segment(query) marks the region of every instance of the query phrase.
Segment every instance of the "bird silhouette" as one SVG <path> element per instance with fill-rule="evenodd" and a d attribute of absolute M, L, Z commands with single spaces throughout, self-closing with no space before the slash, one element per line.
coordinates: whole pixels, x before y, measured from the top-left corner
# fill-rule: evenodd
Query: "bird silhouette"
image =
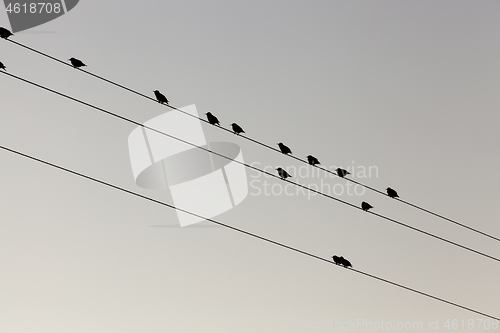
<path fill-rule="evenodd" d="M 241 133 L 245 133 L 245 132 L 238 124 L 234 123 L 231 124 L 233 130 L 235 134 L 239 135 Z"/>
<path fill-rule="evenodd" d="M 157 90 L 155 90 L 154 93 L 157 100 L 160 104 L 167 104 L 168 106 L 169 102 L 168 99 L 161 93 Z"/>
<path fill-rule="evenodd" d="M 346 268 L 348 267 L 352 267 L 351 263 L 348 260 L 341 256 L 340 258 L 341 264 L 342 265 Z"/>
<path fill-rule="evenodd" d="M 347 170 L 339 168 L 337 168 L 336 171 L 338 176 L 342 178 L 343 178 L 347 175 L 351 173 L 347 171 Z"/>
<path fill-rule="evenodd" d="M 0 69 L 2 69 L 6 71 L 6 68 L 2 62 L 0 62 Z"/>
<path fill-rule="evenodd" d="M 4 39 L 6 39 L 11 36 L 13 35 L 9 30 L 3 27 L 0 27 L 0 37 Z"/>
<path fill-rule="evenodd" d="M 339 257 L 335 255 L 332 257 L 335 264 L 337 265 L 341 265 L 342 263 L 341 257 Z"/>
<path fill-rule="evenodd" d="M 282 143 L 280 143 L 282 142 L 278 143 L 278 145 L 280 149 L 283 154 L 292 154 L 292 152 L 289 147 L 288 147 Z"/>
<path fill-rule="evenodd" d="M 336 265 L 340 265 L 346 268 L 348 267 L 352 267 L 351 263 L 348 260 L 341 256 L 341 258 L 335 255 L 332 257 L 334 262 Z"/>
<path fill-rule="evenodd" d="M 318 165 L 320 164 L 319 160 L 313 156 L 312 155 L 308 155 L 307 157 L 308 161 L 309 164 L 313 166 Z"/>
<path fill-rule="evenodd" d="M 275 170 L 277 170 L 280 177 L 280 178 L 284 180 L 285 179 L 289 177 L 293 177 L 290 175 L 284 170 L 280 167 L 279 167 Z"/>
<path fill-rule="evenodd" d="M 207 112 L 206 114 L 208 122 L 213 125 L 219 125 L 220 127 L 220 123 L 217 117 L 212 114 L 210 113 L 212 112 Z"/>
<path fill-rule="evenodd" d="M 372 206 L 368 203 L 363 201 L 361 205 L 361 207 L 364 211 L 368 211 L 370 209 L 374 207 Z"/>
<path fill-rule="evenodd" d="M 85 66 L 86 66 L 81 60 L 77 59 L 72 57 L 73 58 L 67 59 L 70 61 L 74 68 L 79 68 Z"/>
<path fill-rule="evenodd" d="M 393 189 L 389 187 L 386 189 L 387 191 L 388 196 L 392 198 L 397 198 L 395 197 L 399 198 L 399 197 L 396 191 Z"/>

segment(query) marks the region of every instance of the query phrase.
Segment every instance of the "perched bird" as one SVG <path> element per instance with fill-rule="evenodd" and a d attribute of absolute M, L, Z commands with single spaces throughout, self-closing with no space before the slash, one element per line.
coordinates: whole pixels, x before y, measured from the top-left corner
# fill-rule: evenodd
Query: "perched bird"
<path fill-rule="evenodd" d="M 212 112 L 207 112 L 206 114 L 208 122 L 213 125 L 219 125 L 220 127 L 220 123 L 217 117 L 212 114 L 210 113 Z"/>
<path fill-rule="evenodd" d="M 348 260 L 341 256 L 341 258 L 335 255 L 332 257 L 335 264 L 337 265 L 341 265 L 345 267 L 345 268 L 350 267 L 352 267 L 351 263 Z"/>
<path fill-rule="evenodd" d="M 389 187 L 386 189 L 387 191 L 388 196 L 392 198 L 397 198 L 395 197 L 399 198 L 399 197 L 396 191 L 393 189 Z"/>
<path fill-rule="evenodd" d="M 361 205 L 361 207 L 364 211 L 368 211 L 370 209 L 374 207 L 372 206 L 368 203 L 363 201 Z"/>
<path fill-rule="evenodd" d="M 165 104 L 164 103 L 168 105 L 169 103 L 168 99 L 161 93 L 157 90 L 155 90 L 154 93 L 158 102 L 161 104 Z"/>
<path fill-rule="evenodd" d="M 13 35 L 8 29 L 1 27 L 0 28 L 0 37 L 4 39 L 6 39 L 11 36 Z"/>
<path fill-rule="evenodd" d="M 243 129 L 238 125 L 236 123 L 232 123 L 231 125 L 233 130 L 235 134 L 239 135 L 241 133 L 245 133 Z"/>
<path fill-rule="evenodd" d="M 280 142 L 279 144 L 278 142 L 278 145 L 280 149 L 283 154 L 292 154 L 292 151 L 287 146 Z"/>
<path fill-rule="evenodd" d="M 77 59 L 72 57 L 72 58 L 69 59 L 74 68 L 79 68 L 85 66 L 86 66 L 81 60 Z"/>
<path fill-rule="evenodd" d="M 340 258 L 341 262 L 341 266 L 342 264 L 345 268 L 349 267 L 352 267 L 351 263 L 348 260 L 341 256 Z"/>
<path fill-rule="evenodd" d="M 336 171 L 338 176 L 342 178 L 343 178 L 347 175 L 350 174 L 347 170 L 339 168 L 337 168 Z"/>
<path fill-rule="evenodd" d="M 339 257 L 335 255 L 332 257 L 335 264 L 337 265 L 341 265 L 342 263 L 341 257 Z"/>
<path fill-rule="evenodd" d="M 0 69 L 2 69 L 6 71 L 6 68 L 2 62 L 0 62 Z"/>
<path fill-rule="evenodd" d="M 318 159 L 311 155 L 309 155 L 307 156 L 308 162 L 309 164 L 313 166 L 317 165 L 318 164 L 319 166 L 320 162 L 318 160 Z"/>
<path fill-rule="evenodd" d="M 290 175 L 284 170 L 280 167 L 279 167 L 275 170 L 277 170 L 279 175 L 281 179 L 285 179 L 289 177 L 293 177 Z"/>

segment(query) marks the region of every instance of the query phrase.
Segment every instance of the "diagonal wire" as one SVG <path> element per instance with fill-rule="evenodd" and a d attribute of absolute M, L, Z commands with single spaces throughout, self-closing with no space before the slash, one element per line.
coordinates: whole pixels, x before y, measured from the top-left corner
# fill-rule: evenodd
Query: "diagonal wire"
<path fill-rule="evenodd" d="M 424 208 L 420 206 L 398 198 L 394 198 L 395 200 L 432 215 L 474 232 L 495 240 L 500 242 L 500 238 L 494 236 L 484 232 L 432 211 Z M 157 102 L 157 100 L 149 96 L 93 73 L 81 68 L 76 68 L 80 71 L 111 84 L 126 90 L 130 92 L 152 101 Z M 10 39 L 6 40 L 10 42 L 60 63 L 70 67 L 74 67 L 66 62 L 35 49 L 23 44 Z M 240 135 L 240 137 L 259 145 L 277 152 L 282 153 L 279 149 L 244 135 Z M 354 180 L 353 179 L 341 177 L 348 181 L 380 194 L 387 196 L 386 193 L 377 189 Z M 210 123 L 206 120 L 195 116 L 173 106 L 162 104 L 162 105 L 190 116 L 196 118 L 205 123 Z M 340 178 L 338 174 L 326 168 L 316 165 L 312 166 Z M 289 157 L 303 163 L 310 164 L 304 159 L 302 159 L 293 155 L 286 155 Z M 230 129 L 220 126 L 219 128 L 228 132 L 232 132 Z"/>
<path fill-rule="evenodd" d="M 204 219 L 218 225 L 278 246 L 333 265 L 335 263 L 327 259 L 311 253 L 256 234 L 239 228 L 234 227 L 210 218 L 205 217 L 160 201 L 107 182 L 84 174 L 32 156 L 4 146 L 0 145 L 0 149 L 10 152 L 55 168 L 84 178 L 121 191 L 179 211 Z M 389 284 L 450 305 L 496 320 L 500 320 L 499 318 L 447 300 L 406 286 L 372 274 L 367 273 L 358 269 L 350 268 L 349 270 L 360 274 Z"/>
<path fill-rule="evenodd" d="M 207 152 L 223 158 L 232 161 L 249 168 L 278 179 L 281 179 L 279 176 L 245 163 L 232 159 L 232 158 L 205 148 L 158 130 L 112 112 L 70 96 L 49 88 L 9 73 L 5 72 L 1 72 L 4 74 L 35 86 L 42 89 L 53 93 L 110 115 L 144 128 L 166 136 Z M 499 262 L 500 262 L 500 259 L 479 251 L 425 231 L 380 214 L 369 211 L 367 213 L 397 224 L 426 235 L 461 248 Z M 362 208 L 343 200 L 301 184 L 292 182 L 286 179 L 282 179 L 284 181 L 309 191 L 344 204 L 362 211 Z"/>

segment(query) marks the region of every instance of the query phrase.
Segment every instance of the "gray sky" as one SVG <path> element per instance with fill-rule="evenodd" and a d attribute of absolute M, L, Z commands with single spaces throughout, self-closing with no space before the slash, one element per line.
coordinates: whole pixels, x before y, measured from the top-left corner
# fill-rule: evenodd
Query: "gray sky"
<path fill-rule="evenodd" d="M 500 193 L 499 158 L 500 54 L 500 1 L 179 1 L 81 0 L 78 6 L 60 18 L 11 38 L 62 59 L 76 57 L 88 64 L 88 70 L 152 96 L 152 90 L 160 89 L 177 108 L 195 103 L 200 113 L 213 112 L 225 127 L 237 121 L 251 137 L 267 143 L 285 142 L 297 156 L 316 155 L 324 166 L 376 167 L 379 172 L 357 180 L 380 189 L 393 186 L 404 199 L 499 237 L 500 231 L 497 204 Z M 3 168 L 0 219 L 0 332 L 296 332 L 300 323 L 365 321 L 390 323 L 422 322 L 425 332 L 430 321 L 439 323 L 438 331 L 447 332 L 446 320 L 468 321 L 482 317 L 220 227 L 178 228 L 175 211 L 5 152 L 0 152 Z M 499 317 L 500 264 L 319 196 L 264 194 L 264 181 L 278 190 L 282 182 L 247 171 L 249 181 L 254 181 L 246 201 L 215 219 L 327 258 L 334 254 L 346 256 L 355 268 Z M 168 191 L 140 189 L 133 180 L 126 139 L 135 126 L 2 75 L 0 136 L 1 144 L 166 202 L 173 202 Z M 0 59 L 10 72 L 144 123 L 166 109 L 4 41 L 0 41 Z M 495 256 L 500 256 L 500 244 L 376 194 L 348 195 L 345 181 L 327 177 L 291 175 L 302 184 L 327 184 L 345 192 L 338 197 L 357 205 L 368 200 L 375 211 Z M 241 146 L 245 162 L 293 170 L 302 164 L 204 124 L 205 135 L 212 141 L 230 141 Z M 1 10 L 0 26 L 10 27 L 5 11 Z"/>

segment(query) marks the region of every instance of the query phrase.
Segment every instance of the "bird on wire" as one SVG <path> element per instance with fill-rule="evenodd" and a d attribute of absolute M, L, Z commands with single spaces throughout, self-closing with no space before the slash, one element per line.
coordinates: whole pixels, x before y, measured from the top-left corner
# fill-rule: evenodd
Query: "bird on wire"
<path fill-rule="evenodd" d="M 388 196 L 392 198 L 397 198 L 395 197 L 399 198 L 399 197 L 396 191 L 393 189 L 389 187 L 386 189 L 387 191 Z"/>
<path fill-rule="evenodd" d="M 320 164 L 319 160 L 315 157 L 311 155 L 308 155 L 307 158 L 309 164 L 313 166 L 318 165 Z"/>
<path fill-rule="evenodd" d="M 245 133 L 245 132 L 238 124 L 234 123 L 231 124 L 233 130 L 235 134 L 239 135 L 241 133 Z"/>
<path fill-rule="evenodd" d="M 286 155 L 287 154 L 292 154 L 292 152 L 289 147 L 288 147 L 282 143 L 280 143 L 282 142 L 278 143 L 278 145 L 282 153 Z"/>
<path fill-rule="evenodd" d="M 361 207 L 364 211 L 368 211 L 370 209 L 374 207 L 372 206 L 368 203 L 363 201 L 361 205 Z"/>
<path fill-rule="evenodd" d="M 5 65 L 1 62 L 0 63 L 0 69 L 2 69 L 6 71 L 6 69 Z"/>
<path fill-rule="evenodd" d="M 206 114 L 208 122 L 213 125 L 219 125 L 220 127 L 220 123 L 217 117 L 212 114 L 211 112 L 207 112 Z"/>
<path fill-rule="evenodd" d="M 68 59 L 71 63 L 74 68 L 78 68 L 86 66 L 81 60 L 77 59 L 72 57 L 73 58 Z"/>
<path fill-rule="evenodd" d="M 339 257 L 335 255 L 332 257 L 335 264 L 337 265 L 341 265 L 341 261 L 342 262 L 340 258 L 341 257 Z"/>
<path fill-rule="evenodd" d="M 352 265 L 348 260 L 341 256 L 341 258 L 335 255 L 332 257 L 334 262 L 336 265 L 340 265 L 346 268 L 348 267 L 352 267 Z"/>
<path fill-rule="evenodd" d="M 13 35 L 9 30 L 3 27 L 0 27 L 0 37 L 4 39 L 6 39 Z"/>
<path fill-rule="evenodd" d="M 280 177 L 280 178 L 284 180 L 289 177 L 293 177 L 290 175 L 284 170 L 280 167 L 279 167 L 275 170 L 277 170 Z"/>
<path fill-rule="evenodd" d="M 350 267 L 352 267 L 351 263 L 348 260 L 341 256 L 340 258 L 342 262 L 342 264 L 345 268 Z"/>
<path fill-rule="evenodd" d="M 347 175 L 351 173 L 347 171 L 347 170 L 339 168 L 337 168 L 336 171 L 338 176 L 342 178 L 343 178 Z"/>
<path fill-rule="evenodd" d="M 168 105 L 169 103 L 168 99 L 161 93 L 157 90 L 155 90 L 154 93 L 157 100 L 160 104 L 164 104 Z"/>

